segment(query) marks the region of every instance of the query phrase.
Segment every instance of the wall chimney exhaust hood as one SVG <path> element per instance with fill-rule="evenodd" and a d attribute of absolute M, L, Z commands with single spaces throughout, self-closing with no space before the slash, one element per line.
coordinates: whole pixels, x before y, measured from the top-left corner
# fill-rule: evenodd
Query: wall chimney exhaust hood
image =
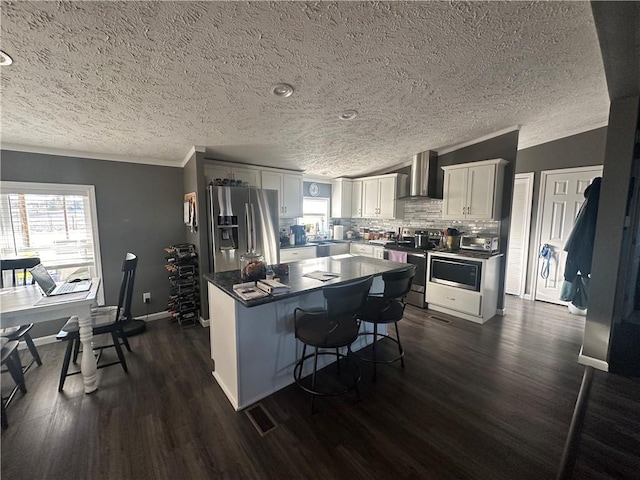
<path fill-rule="evenodd" d="M 410 195 L 399 198 L 402 200 L 422 199 L 433 198 L 431 199 L 439 198 L 436 193 L 437 179 L 437 152 L 431 151 L 426 151 L 415 154 L 412 160 L 410 179 Z"/>

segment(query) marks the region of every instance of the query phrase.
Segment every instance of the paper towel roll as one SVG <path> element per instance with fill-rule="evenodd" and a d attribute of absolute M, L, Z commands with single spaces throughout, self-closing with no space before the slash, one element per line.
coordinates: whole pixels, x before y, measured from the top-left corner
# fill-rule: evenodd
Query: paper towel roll
<path fill-rule="evenodd" d="M 337 225 L 333 227 L 333 238 L 336 239 L 343 239 L 344 237 L 344 226 L 340 225 Z"/>

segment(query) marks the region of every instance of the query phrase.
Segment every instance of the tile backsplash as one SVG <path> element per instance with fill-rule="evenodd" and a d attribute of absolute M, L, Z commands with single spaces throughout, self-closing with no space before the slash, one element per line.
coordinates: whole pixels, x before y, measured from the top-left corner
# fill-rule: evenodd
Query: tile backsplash
<path fill-rule="evenodd" d="M 345 226 L 344 231 L 352 230 L 356 231 L 361 227 L 384 231 L 397 231 L 404 226 L 415 228 L 442 229 L 452 227 L 469 234 L 499 235 L 500 221 L 455 221 L 442 219 L 443 201 L 439 199 L 424 199 L 405 201 L 404 219 L 400 219 L 330 218 L 330 227 L 337 224 Z M 280 227 L 288 231 L 291 225 L 295 224 L 295 219 L 280 219 Z"/>
<path fill-rule="evenodd" d="M 395 231 L 404 226 L 415 228 L 442 229 L 452 227 L 469 234 L 479 234 L 498 235 L 500 223 L 499 221 L 455 221 L 442 219 L 443 201 L 438 199 L 429 199 L 427 200 L 414 200 L 405 202 L 405 208 L 404 219 L 360 219 L 356 218 L 350 219 L 332 219 L 334 223 L 345 225 L 345 230 L 352 229 L 356 230 L 362 227 L 379 230 L 390 231 Z"/>

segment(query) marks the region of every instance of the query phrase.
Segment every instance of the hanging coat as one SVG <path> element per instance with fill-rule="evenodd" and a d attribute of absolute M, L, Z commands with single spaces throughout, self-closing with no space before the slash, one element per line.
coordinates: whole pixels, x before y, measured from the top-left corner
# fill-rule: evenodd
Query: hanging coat
<path fill-rule="evenodd" d="M 582 205 L 576 218 L 573 229 L 563 249 L 568 252 L 567 253 L 564 275 L 564 279 L 569 282 L 574 282 L 579 271 L 582 277 L 588 277 L 591 271 L 592 258 L 599 199 L 601 181 L 601 177 L 596 177 L 590 186 L 586 188 L 584 193 L 585 201 Z"/>

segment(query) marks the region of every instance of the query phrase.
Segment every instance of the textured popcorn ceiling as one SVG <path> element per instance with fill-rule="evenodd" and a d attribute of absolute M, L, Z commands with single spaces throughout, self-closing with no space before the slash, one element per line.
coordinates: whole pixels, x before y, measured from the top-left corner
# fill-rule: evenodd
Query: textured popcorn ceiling
<path fill-rule="evenodd" d="M 305 170 L 313 174 L 337 176 L 359 174 L 408 162 L 413 154 L 427 149 L 442 149 L 520 124 L 520 148 L 606 125 L 609 103 L 600 52 L 589 2 L 317 2 L 1 2 L 2 49 L 13 57 L 14 65 L 1 68 L 1 138 L 3 147 L 27 146 L 77 151 L 179 166 L 193 145 L 206 147 L 208 157 Z M 271 85 L 281 82 L 291 83 L 297 92 L 285 100 L 270 95 Z M 340 111 L 358 109 L 358 119 L 348 122 L 337 119 Z"/>

